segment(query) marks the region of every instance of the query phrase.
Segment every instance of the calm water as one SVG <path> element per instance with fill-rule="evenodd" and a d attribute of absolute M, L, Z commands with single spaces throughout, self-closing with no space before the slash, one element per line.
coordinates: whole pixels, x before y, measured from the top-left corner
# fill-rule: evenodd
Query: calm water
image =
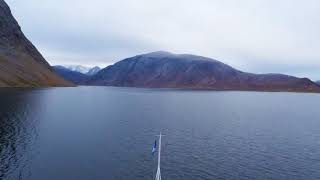
<path fill-rule="evenodd" d="M 21 179 L 26 180 L 101 180 L 126 179 L 131 180 L 154 179 L 157 158 L 150 154 L 153 143 L 160 130 L 166 135 L 163 139 L 162 166 L 162 179 L 193 179 L 320 179 L 320 94 L 286 93 L 230 92 L 193 91 L 98 87 L 79 87 L 73 88 L 26 89 L 0 89 L 0 179 L 11 180 Z"/>

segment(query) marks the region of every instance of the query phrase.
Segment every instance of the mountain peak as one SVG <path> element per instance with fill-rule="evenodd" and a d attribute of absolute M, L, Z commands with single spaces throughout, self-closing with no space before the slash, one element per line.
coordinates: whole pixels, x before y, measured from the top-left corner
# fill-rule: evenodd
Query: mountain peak
<path fill-rule="evenodd" d="M 154 51 L 154 52 L 143 54 L 139 56 L 152 57 L 164 57 L 177 55 L 170 52 L 164 51 Z"/>
<path fill-rule="evenodd" d="M 207 61 L 211 61 L 220 62 L 214 59 L 202 56 L 191 54 L 178 54 L 166 51 L 156 51 L 154 52 L 138 55 L 138 57 L 157 58 L 166 58 L 164 57 L 171 58 L 177 58 L 187 60 L 198 60 Z"/>
<path fill-rule="evenodd" d="M 101 69 L 100 67 L 96 66 L 92 68 L 86 73 L 86 74 L 90 76 L 97 74 Z"/>

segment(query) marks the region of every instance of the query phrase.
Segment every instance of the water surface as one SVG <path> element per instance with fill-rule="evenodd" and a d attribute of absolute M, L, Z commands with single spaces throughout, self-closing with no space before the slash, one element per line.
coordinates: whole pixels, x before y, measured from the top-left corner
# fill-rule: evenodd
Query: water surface
<path fill-rule="evenodd" d="M 75 88 L 13 89 L 0 89 L 0 179 L 11 180 L 59 180 L 64 179 L 71 180 L 126 179 L 131 180 L 154 179 L 156 166 L 156 157 L 151 155 L 152 144 L 160 130 L 166 135 L 163 139 L 162 162 L 162 179 L 294 179 L 320 179 L 320 94 L 302 93 L 233 92 L 196 91 L 100 87 L 77 87 Z"/>

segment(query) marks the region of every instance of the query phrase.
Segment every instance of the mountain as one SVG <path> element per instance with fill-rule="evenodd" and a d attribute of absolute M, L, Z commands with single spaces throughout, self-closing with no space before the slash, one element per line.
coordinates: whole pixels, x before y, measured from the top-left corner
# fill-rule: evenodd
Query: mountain
<path fill-rule="evenodd" d="M 84 74 L 88 73 L 91 69 L 92 68 L 80 65 L 68 65 L 64 66 L 64 67 L 72 71 L 79 72 L 83 74 Z"/>
<path fill-rule="evenodd" d="M 320 80 L 318 81 L 314 82 L 319 85 L 320 85 Z"/>
<path fill-rule="evenodd" d="M 63 66 L 53 66 L 54 71 L 62 77 L 67 80 L 74 83 L 75 84 L 80 85 L 84 85 L 85 83 L 89 78 L 89 76 L 80 72 L 74 71 L 71 70 Z"/>
<path fill-rule="evenodd" d="M 101 69 L 100 67 L 96 66 L 92 68 L 91 68 L 86 74 L 90 76 L 92 76 L 98 73 Z"/>
<path fill-rule="evenodd" d="M 90 76 L 94 75 L 101 70 L 101 68 L 97 66 L 93 67 L 88 67 L 80 65 L 65 65 L 67 66 L 62 66 L 70 70 L 75 72 L 79 72 L 83 74 L 89 75 Z"/>
<path fill-rule="evenodd" d="M 92 76 L 96 74 L 101 70 L 100 67 L 96 66 L 91 68 L 89 68 L 79 65 L 67 66 L 55 65 L 57 66 L 52 66 L 55 72 L 65 79 L 78 85 L 85 85 L 86 83 L 90 78 Z M 87 70 L 83 69 L 86 68 L 87 68 Z"/>
<path fill-rule="evenodd" d="M 12 15 L 11 11 L 7 4 L 6 4 L 4 0 L 0 0 L 0 87 L 31 87 L 54 86 L 72 86 L 73 84 L 67 81 L 55 74 L 53 70 L 48 63 L 33 45 L 25 36 L 21 30 L 19 25 Z"/>
<path fill-rule="evenodd" d="M 186 54 L 171 54 L 173 53 L 159 51 L 147 54 L 140 55 L 125 59 L 101 70 L 88 81 L 88 85 L 114 86 L 137 87 L 166 88 L 208 89 L 215 90 L 242 90 L 265 91 L 285 91 L 320 92 L 320 87 L 307 78 L 298 78 L 291 76 L 279 74 L 256 74 L 243 72 L 216 60 L 204 57 Z"/>

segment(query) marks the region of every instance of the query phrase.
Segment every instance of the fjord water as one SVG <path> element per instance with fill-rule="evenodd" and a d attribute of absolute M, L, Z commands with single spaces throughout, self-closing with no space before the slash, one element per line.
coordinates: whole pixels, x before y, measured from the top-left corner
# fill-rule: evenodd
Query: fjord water
<path fill-rule="evenodd" d="M 155 139 L 160 130 L 166 135 L 163 139 L 162 156 L 162 179 L 320 179 L 320 173 L 320 95 L 304 93 L 233 92 L 195 91 L 160 89 L 118 88 L 108 87 L 76 87 L 74 88 L 13 89 L 0 89 L 0 179 L 44 180 L 71 179 L 83 180 L 108 179 L 127 179 L 131 180 L 146 179 L 153 179 L 156 167 L 156 157 L 150 154 Z"/>

